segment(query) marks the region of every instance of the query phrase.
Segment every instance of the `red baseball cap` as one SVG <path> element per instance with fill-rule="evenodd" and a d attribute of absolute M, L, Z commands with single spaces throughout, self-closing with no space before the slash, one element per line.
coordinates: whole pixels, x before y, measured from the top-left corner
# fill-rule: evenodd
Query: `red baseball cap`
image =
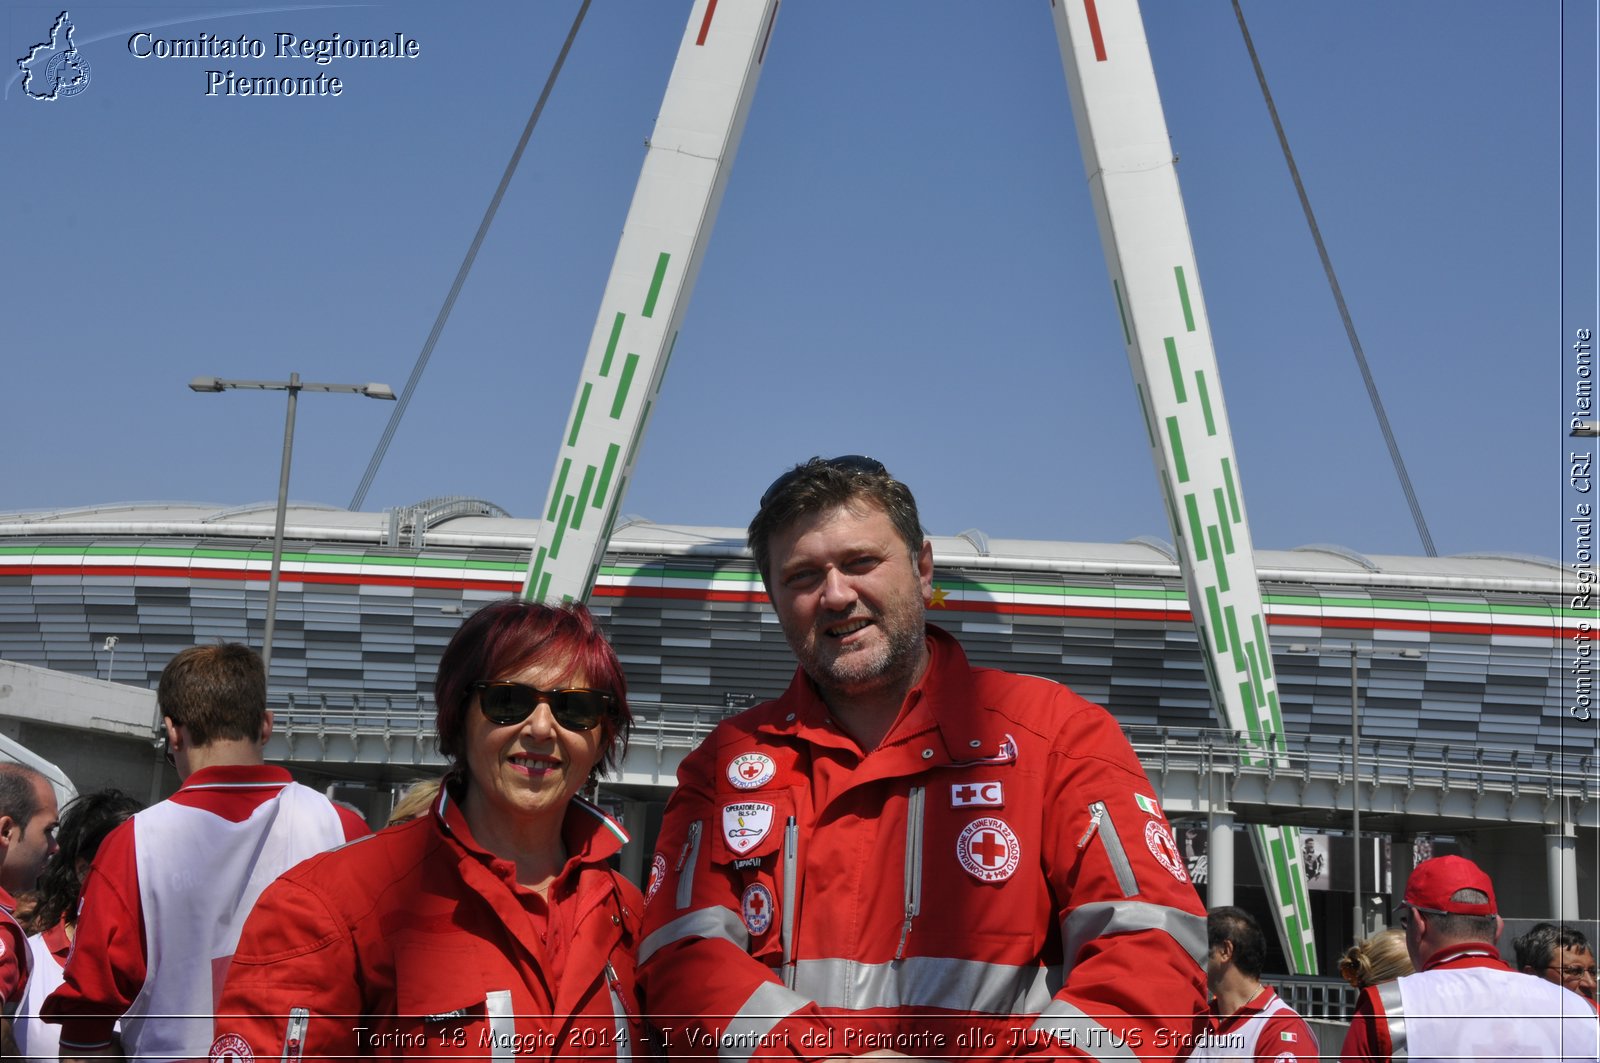
<path fill-rule="evenodd" d="M 1422 909 L 1445 913 L 1484 916 L 1497 914 L 1497 906 L 1493 885 L 1489 876 L 1471 860 L 1456 855 L 1448 855 L 1429 859 L 1416 866 L 1407 881 L 1402 904 Z M 1487 896 L 1487 902 L 1476 903 L 1451 900 L 1452 894 L 1464 889 L 1479 890 Z"/>

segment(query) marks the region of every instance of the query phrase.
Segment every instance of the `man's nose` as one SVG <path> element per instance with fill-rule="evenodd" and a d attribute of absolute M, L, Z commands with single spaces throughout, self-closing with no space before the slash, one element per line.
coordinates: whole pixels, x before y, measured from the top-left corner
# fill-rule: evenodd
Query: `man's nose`
<path fill-rule="evenodd" d="M 832 611 L 838 611 L 853 604 L 856 597 L 852 580 L 849 576 L 837 569 L 828 569 L 823 578 L 821 600 L 824 607 Z"/>

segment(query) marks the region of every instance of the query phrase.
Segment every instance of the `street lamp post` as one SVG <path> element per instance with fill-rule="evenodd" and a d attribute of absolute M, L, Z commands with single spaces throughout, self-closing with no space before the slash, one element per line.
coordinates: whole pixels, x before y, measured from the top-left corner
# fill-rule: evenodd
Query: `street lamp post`
<path fill-rule="evenodd" d="M 1399 650 L 1362 649 L 1353 643 L 1343 648 L 1350 657 L 1350 682 L 1352 761 L 1351 793 L 1352 809 L 1353 932 L 1358 943 L 1364 936 L 1364 908 L 1361 875 L 1360 778 L 1361 774 L 1359 658 L 1364 654 L 1369 657 L 1387 656 L 1408 659 L 1422 659 L 1423 653 L 1417 649 Z M 1293 644 L 1288 647 L 1289 652 L 1299 654 L 1311 653 L 1313 648 L 1304 644 Z"/>
<path fill-rule="evenodd" d="M 188 385 L 194 392 L 213 393 L 232 389 L 282 391 L 288 392 L 287 410 L 280 473 L 264 633 L 261 654 L 265 673 L 269 679 L 282 554 L 298 392 L 303 391 L 353 393 L 376 399 L 394 401 L 396 397 L 389 385 L 378 383 L 359 385 L 314 383 L 302 382 L 298 373 L 291 373 L 288 381 L 227 380 L 214 377 L 195 377 Z"/>

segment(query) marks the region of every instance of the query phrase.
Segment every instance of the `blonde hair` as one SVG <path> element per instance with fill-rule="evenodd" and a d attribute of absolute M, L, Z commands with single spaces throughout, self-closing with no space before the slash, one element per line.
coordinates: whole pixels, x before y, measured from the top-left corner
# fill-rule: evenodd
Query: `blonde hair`
<path fill-rule="evenodd" d="M 1340 973 L 1354 988 L 1361 989 L 1415 973 L 1407 950 L 1404 932 L 1396 927 L 1376 933 L 1346 951 L 1339 964 Z"/>
<path fill-rule="evenodd" d="M 394 805 L 386 821 L 387 827 L 419 818 L 427 814 L 438 793 L 441 783 L 441 779 L 426 779 L 412 784 Z"/>

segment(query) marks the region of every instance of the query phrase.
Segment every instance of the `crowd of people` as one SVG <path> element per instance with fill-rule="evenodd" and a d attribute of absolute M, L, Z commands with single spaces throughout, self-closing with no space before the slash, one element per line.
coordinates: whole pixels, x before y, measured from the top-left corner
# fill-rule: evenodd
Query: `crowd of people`
<path fill-rule="evenodd" d="M 585 796 L 624 753 L 632 721 L 622 663 L 583 605 L 494 602 L 467 618 L 442 654 L 433 688 L 445 774 L 406 793 L 380 832 L 262 758 L 272 726 L 260 657 L 240 644 L 191 647 L 168 663 L 156 691 L 166 749 L 182 786 L 149 809 L 113 790 L 86 794 L 59 810 L 49 781 L 21 765 L 0 765 L 0 999 L 7 1004 L 6 1059 L 293 1060 L 370 1056 L 478 1059 L 679 1057 L 817 1062 L 837 1057 L 1318 1060 L 1316 1034 L 1262 979 L 1269 945 L 1258 920 L 1242 907 L 1203 908 L 1155 789 L 1111 716 L 1058 683 L 971 665 L 954 637 L 926 621 L 934 565 L 911 492 L 873 459 L 813 459 L 782 474 L 762 496 L 748 542 L 797 669 L 781 697 L 727 719 L 682 764 L 643 891 L 613 867 L 628 834 Z M 1400 926 L 1352 946 L 1340 969 L 1361 995 L 1340 1059 L 1600 1059 L 1593 950 L 1575 929 L 1543 923 L 1516 941 L 1516 969 L 1499 959 L 1502 926 L 1492 882 L 1471 860 L 1445 855 L 1417 865 L 1398 911 Z"/>

